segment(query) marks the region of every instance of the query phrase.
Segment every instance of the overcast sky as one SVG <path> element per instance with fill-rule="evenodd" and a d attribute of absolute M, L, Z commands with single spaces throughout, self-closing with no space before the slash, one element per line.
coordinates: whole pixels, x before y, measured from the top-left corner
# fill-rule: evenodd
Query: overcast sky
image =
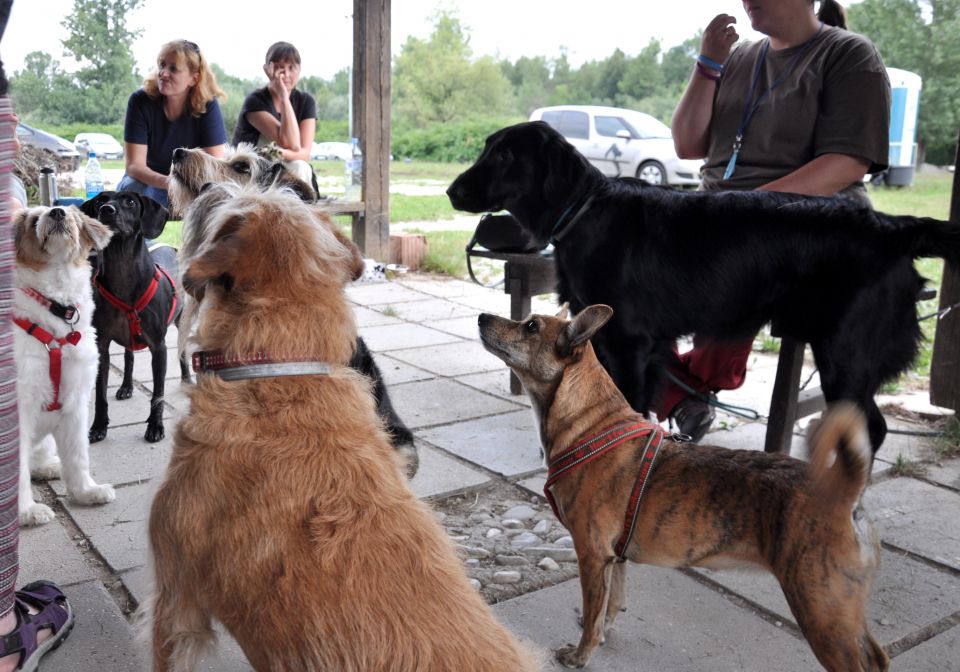
<path fill-rule="evenodd" d="M 432 27 L 430 19 L 439 6 L 454 10 L 470 32 L 474 55 L 498 55 L 513 61 L 522 56 L 558 56 L 561 45 L 566 47 L 574 65 L 605 58 L 617 47 L 633 57 L 654 37 L 666 48 L 682 43 L 721 11 L 737 16 L 740 35 L 755 38 L 740 1 L 692 0 L 551 0 L 392 0 L 392 50 L 395 56 L 408 36 L 428 38 Z M 261 77 L 263 55 L 273 41 L 288 40 L 300 49 L 304 74 L 328 78 L 352 62 L 352 0 L 269 0 L 258 2 L 211 0 L 146 0 L 143 8 L 129 15 L 129 28 L 143 28 L 142 36 L 131 46 L 140 69 L 144 74 L 154 65 L 160 44 L 179 37 L 197 42 L 208 59 L 220 65 L 229 74 L 245 78 Z M 73 0 L 14 0 L 12 13 L 0 50 L 8 74 L 22 69 L 24 57 L 33 50 L 51 53 L 69 71 L 75 66 L 64 54 L 61 41 L 68 35 L 60 23 L 73 7 Z M 253 7 L 263 8 L 260 16 L 254 16 Z"/>

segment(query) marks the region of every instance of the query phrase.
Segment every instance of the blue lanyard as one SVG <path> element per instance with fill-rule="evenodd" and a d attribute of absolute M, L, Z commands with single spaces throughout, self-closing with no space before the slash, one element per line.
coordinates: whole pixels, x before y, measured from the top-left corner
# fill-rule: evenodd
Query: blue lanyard
<path fill-rule="evenodd" d="M 749 92 L 747 94 L 739 128 L 733 144 L 733 152 L 722 179 L 727 180 L 733 175 L 735 168 L 744 133 L 755 112 L 761 104 L 768 96 L 794 69 L 802 56 L 813 44 L 819 36 L 824 25 L 822 21 L 815 35 L 805 42 L 780 74 L 774 81 L 757 99 L 751 106 L 751 102 L 754 96 L 770 45 L 769 39 L 765 42 L 755 68 Z"/>

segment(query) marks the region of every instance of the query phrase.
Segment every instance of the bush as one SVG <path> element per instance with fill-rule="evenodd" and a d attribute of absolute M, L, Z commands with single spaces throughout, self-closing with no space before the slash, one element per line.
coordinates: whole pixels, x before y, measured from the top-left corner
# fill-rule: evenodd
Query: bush
<path fill-rule="evenodd" d="M 392 141 L 392 154 L 399 159 L 408 158 L 444 162 L 472 162 L 479 156 L 489 135 L 505 126 L 522 121 L 519 119 L 483 119 L 436 125 L 423 129 L 394 130 Z"/>
<path fill-rule="evenodd" d="M 348 122 L 346 119 L 338 120 L 332 120 L 318 119 L 316 123 L 315 142 L 322 142 L 335 141 L 350 142 L 350 134 L 348 126 Z"/>

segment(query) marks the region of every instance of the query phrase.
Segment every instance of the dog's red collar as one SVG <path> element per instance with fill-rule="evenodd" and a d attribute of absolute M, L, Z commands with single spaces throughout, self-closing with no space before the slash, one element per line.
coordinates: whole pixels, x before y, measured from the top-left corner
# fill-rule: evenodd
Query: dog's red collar
<path fill-rule="evenodd" d="M 81 339 L 81 333 L 77 331 L 72 331 L 62 338 L 57 338 L 38 325 L 23 318 L 14 317 L 14 322 L 32 336 L 43 344 L 48 351 L 50 359 L 49 372 L 53 390 L 53 401 L 44 408 L 48 411 L 54 411 L 62 408 L 59 399 L 62 363 L 62 347 L 68 344 L 75 346 Z"/>
<path fill-rule="evenodd" d="M 76 306 L 62 304 L 51 299 L 33 288 L 27 287 L 22 287 L 21 291 L 28 296 L 32 298 L 45 307 L 54 315 L 71 325 L 75 324 L 79 319 L 79 311 Z"/>
<path fill-rule="evenodd" d="M 192 356 L 192 367 L 195 373 L 212 373 L 227 381 L 267 377 L 313 375 L 329 375 L 331 368 L 328 363 L 308 360 L 294 360 L 274 358 L 269 353 L 262 351 L 237 355 L 228 355 L 220 351 L 197 351 Z"/>
<path fill-rule="evenodd" d="M 660 426 L 641 421 L 621 423 L 600 433 L 582 440 L 549 462 L 544 493 L 557 519 L 565 523 L 560 514 L 551 491 L 552 486 L 562 477 L 574 469 L 599 457 L 613 448 L 627 441 L 645 436 L 648 437 L 641 456 L 641 468 L 627 505 L 623 531 L 614 546 L 614 551 L 619 562 L 626 561 L 626 550 L 637 523 L 640 501 L 652 472 L 652 468 L 664 439 L 664 432 Z"/>
<path fill-rule="evenodd" d="M 175 315 L 177 305 L 176 286 L 174 280 L 158 263 L 155 267 L 155 274 L 146 290 L 132 306 L 123 301 L 107 290 L 99 278 L 99 274 L 94 276 L 94 282 L 100 294 L 106 301 L 119 310 L 125 313 L 129 323 L 130 331 L 130 345 L 126 349 L 135 351 L 143 349 L 148 346 L 143 337 L 143 329 L 139 313 L 150 304 L 157 291 L 161 277 L 165 277 L 174 291 L 170 309 L 167 319 L 167 325 L 171 323 Z"/>

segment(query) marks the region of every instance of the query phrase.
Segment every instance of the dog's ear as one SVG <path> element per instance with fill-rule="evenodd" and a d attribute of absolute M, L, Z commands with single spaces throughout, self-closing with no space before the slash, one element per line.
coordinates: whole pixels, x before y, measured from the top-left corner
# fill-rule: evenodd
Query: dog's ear
<path fill-rule="evenodd" d="M 27 221 L 30 214 L 30 210 L 26 208 L 22 208 L 13 213 L 11 223 L 14 231 L 15 249 L 19 258 L 26 228 L 28 226 Z"/>
<path fill-rule="evenodd" d="M 81 241 L 86 248 L 99 250 L 103 249 L 108 245 L 113 233 L 111 229 L 96 219 L 87 215 L 80 209 L 75 206 L 70 206 L 74 212 L 79 221 L 79 225 Z"/>
<path fill-rule="evenodd" d="M 560 307 L 559 311 L 556 315 L 557 318 L 564 320 L 568 319 L 569 313 L 569 302 L 564 302 Z"/>
<path fill-rule="evenodd" d="M 557 350 L 559 355 L 565 358 L 573 354 L 574 350 L 588 341 L 613 315 L 613 309 L 607 305 L 600 304 L 587 307 L 577 315 L 565 327 L 561 332 L 557 341 Z"/>
<path fill-rule="evenodd" d="M 182 275 L 182 285 L 185 291 L 198 300 L 202 300 L 208 285 L 219 283 L 229 290 L 233 286 L 234 278 L 231 272 L 236 266 L 242 254 L 242 244 L 237 233 L 244 224 L 243 217 L 235 216 L 224 222 L 219 228 L 210 243 L 203 248 L 200 253 L 189 262 Z"/>
<path fill-rule="evenodd" d="M 144 195 L 138 195 L 140 200 L 141 208 L 141 229 L 145 238 L 154 239 L 161 235 L 169 216 L 169 211 L 163 206 L 156 201 L 149 197 Z"/>
<path fill-rule="evenodd" d="M 100 193 L 97 196 L 82 203 L 80 210 L 86 215 L 93 218 L 97 218 L 99 209 L 99 205 Z"/>

